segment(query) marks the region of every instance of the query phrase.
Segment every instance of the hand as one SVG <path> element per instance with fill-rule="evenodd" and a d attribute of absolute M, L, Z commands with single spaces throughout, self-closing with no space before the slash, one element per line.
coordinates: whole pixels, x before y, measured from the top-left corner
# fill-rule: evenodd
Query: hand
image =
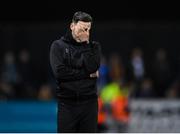
<path fill-rule="evenodd" d="M 90 77 L 93 78 L 97 77 L 98 79 L 99 75 L 99 71 L 95 71 L 97 72 L 90 74 Z"/>
<path fill-rule="evenodd" d="M 86 26 L 83 25 L 85 24 L 81 24 L 79 21 L 78 30 L 77 37 L 80 43 L 81 42 L 85 42 L 89 43 L 89 33 L 90 35 L 89 30 L 90 30 L 89 26 L 84 25 Z"/>
<path fill-rule="evenodd" d="M 85 42 L 89 43 L 89 34 L 86 32 L 83 31 L 78 34 L 78 38 L 79 42 Z"/>

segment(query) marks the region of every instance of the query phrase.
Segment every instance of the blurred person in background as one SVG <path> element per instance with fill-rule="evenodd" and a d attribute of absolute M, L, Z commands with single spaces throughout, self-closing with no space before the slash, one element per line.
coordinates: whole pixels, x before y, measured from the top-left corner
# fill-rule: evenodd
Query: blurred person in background
<path fill-rule="evenodd" d="M 61 39 L 54 41 L 51 46 L 50 53 L 50 63 L 55 77 L 58 85 L 57 89 L 58 109 L 58 132 L 96 132 L 97 130 L 98 103 L 97 98 L 98 100 L 97 91 L 97 83 L 98 71 L 100 64 L 100 58 L 101 54 L 100 49 L 100 44 L 90 40 L 90 32 L 92 21 L 92 17 L 88 14 L 84 12 L 79 11 L 74 14 L 70 27 L 65 35 Z"/>
<path fill-rule="evenodd" d="M 0 80 L 1 85 L 0 89 L 1 99 L 6 100 L 14 98 L 18 98 L 17 97 L 16 87 L 19 81 L 19 76 L 17 68 L 17 65 L 14 54 L 12 51 L 9 51 L 4 54 L 4 58 L 0 71 L 0 76 L 1 82 Z"/>
<path fill-rule="evenodd" d="M 98 90 L 98 94 L 99 94 L 102 88 L 110 82 L 109 69 L 109 68 L 106 57 L 102 55 L 101 58 L 101 62 L 99 70 L 99 76 L 97 82 Z"/>
<path fill-rule="evenodd" d="M 23 49 L 19 52 L 17 66 L 19 76 L 19 80 L 17 93 L 19 97 L 19 98 L 23 99 L 22 98 L 28 99 L 29 98 L 35 98 L 35 96 L 36 98 L 35 93 L 36 95 L 35 90 L 33 86 L 33 69 L 31 61 L 31 56 L 28 50 L 27 49 Z"/>
<path fill-rule="evenodd" d="M 145 68 L 143 56 L 142 50 L 140 48 L 136 48 L 132 50 L 131 61 L 132 76 L 136 82 L 140 81 L 144 78 L 145 72 Z"/>
<path fill-rule="evenodd" d="M 17 64 L 15 60 L 15 57 L 13 52 L 9 51 L 10 52 L 6 52 L 4 56 L 4 62 L 2 63 L 1 70 L 1 79 L 6 82 L 14 85 L 18 83 L 19 81 L 19 75 L 17 69 Z"/>
<path fill-rule="evenodd" d="M 165 49 L 161 48 L 159 49 L 158 49 L 156 53 L 154 62 L 152 64 L 152 78 L 154 81 L 154 86 L 156 90 L 156 93 L 158 97 L 165 97 L 165 94 L 170 85 L 171 82 L 172 84 L 172 77 L 171 79 L 172 72 L 170 64 L 168 60 L 167 53 Z"/>
<path fill-rule="evenodd" d="M 41 85 L 38 92 L 38 97 L 37 95 L 38 100 L 45 101 L 50 101 L 54 99 L 54 94 L 53 94 L 51 86 L 47 84 L 42 84 L 44 85 Z"/>
<path fill-rule="evenodd" d="M 121 59 L 119 55 L 117 54 L 113 54 L 110 56 L 109 63 L 109 68 L 110 66 L 109 74 L 111 81 L 110 79 L 110 83 L 109 83 L 101 90 L 100 95 L 104 102 L 106 103 L 110 103 L 112 99 L 119 95 L 120 93 L 121 95 L 122 89 L 120 89 L 123 84 L 124 80 L 124 71 Z"/>
<path fill-rule="evenodd" d="M 101 133 L 106 132 L 108 129 L 108 127 L 106 123 L 107 115 L 107 111 L 106 111 L 104 103 L 101 97 L 100 98 L 100 94 L 102 90 L 110 81 L 109 69 L 109 65 L 107 60 L 105 56 L 103 55 L 101 55 L 101 62 L 99 70 L 99 76 L 97 80 L 98 94 L 99 98 L 98 96 L 98 134 L 99 132 Z"/>
<path fill-rule="evenodd" d="M 141 49 L 139 48 L 134 48 L 132 51 L 131 55 L 130 64 L 129 62 L 127 69 L 128 67 L 128 78 L 130 82 L 131 80 L 131 83 L 134 83 L 134 87 L 132 93 L 131 92 L 132 97 L 137 97 L 137 94 L 141 91 L 139 91 L 141 87 L 140 88 L 143 78 L 144 80 L 145 72 L 145 67 L 143 53 Z"/>
<path fill-rule="evenodd" d="M 15 94 L 15 91 L 12 85 L 5 81 L 4 80 L 0 80 L 0 101 L 6 101 L 10 99 L 15 99 L 16 98 Z"/>
<path fill-rule="evenodd" d="M 107 128 L 106 132 L 125 132 L 126 130 L 125 131 L 127 124 L 128 120 L 128 116 L 127 105 L 129 88 L 125 80 L 125 71 L 124 66 L 122 62 L 121 58 L 118 54 L 114 53 L 115 54 L 112 54 L 109 60 L 110 72 L 109 70 L 111 81 L 101 90 L 100 95 L 100 100 L 101 98 L 104 105 L 104 107 L 106 114 L 106 123 Z"/>
<path fill-rule="evenodd" d="M 29 83 L 30 85 L 33 79 L 32 76 L 33 78 L 32 73 L 33 75 L 32 65 L 30 61 L 31 60 L 31 56 L 28 50 L 27 49 L 23 49 L 19 52 L 18 59 L 18 70 L 20 77 L 19 75 L 21 83 L 24 83 L 28 85 Z"/>
<path fill-rule="evenodd" d="M 155 98 L 156 97 L 154 91 L 155 93 L 152 80 L 149 78 L 144 78 L 141 84 L 139 92 L 137 97 L 140 98 L 145 98 L 146 99 L 151 98 Z"/>
<path fill-rule="evenodd" d="M 102 97 L 98 97 L 98 128 L 97 132 L 100 133 L 106 132 L 108 128 L 108 127 L 106 123 L 107 119 L 107 114 L 105 110 L 104 104 L 101 98 Z"/>
<path fill-rule="evenodd" d="M 178 80 L 175 80 L 177 81 L 173 82 L 166 92 L 166 98 L 171 99 L 178 99 L 180 96 L 180 84 Z"/>

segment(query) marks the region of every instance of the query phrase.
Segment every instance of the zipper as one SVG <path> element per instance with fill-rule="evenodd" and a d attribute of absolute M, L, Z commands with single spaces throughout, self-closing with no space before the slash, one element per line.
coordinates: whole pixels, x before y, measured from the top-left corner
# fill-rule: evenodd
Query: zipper
<path fill-rule="evenodd" d="M 79 92 L 77 92 L 77 100 L 76 101 L 78 105 L 79 103 Z"/>
<path fill-rule="evenodd" d="M 68 61 L 70 66 L 72 66 L 71 63 L 71 57 L 72 59 L 71 53 L 71 49 L 69 45 L 68 50 L 69 48 L 68 52 L 69 50 Z"/>

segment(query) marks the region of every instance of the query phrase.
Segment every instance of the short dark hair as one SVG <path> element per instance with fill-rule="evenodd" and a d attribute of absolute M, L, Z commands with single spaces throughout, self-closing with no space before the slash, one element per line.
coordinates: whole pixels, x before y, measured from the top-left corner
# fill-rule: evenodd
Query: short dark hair
<path fill-rule="evenodd" d="M 92 22 L 92 18 L 91 15 L 90 15 L 87 13 L 80 11 L 76 12 L 75 12 L 72 19 L 72 22 L 77 23 L 79 21 L 88 22 Z"/>

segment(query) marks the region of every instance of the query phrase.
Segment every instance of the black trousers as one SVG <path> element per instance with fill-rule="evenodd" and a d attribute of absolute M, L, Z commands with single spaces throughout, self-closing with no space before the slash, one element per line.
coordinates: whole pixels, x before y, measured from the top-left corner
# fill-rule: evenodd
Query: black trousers
<path fill-rule="evenodd" d="M 98 104 L 97 99 L 92 99 L 94 100 L 78 101 L 69 101 L 59 100 L 58 105 L 58 133 L 67 133 L 65 132 L 72 133 L 92 133 L 96 133 L 97 131 L 97 122 L 98 108 Z"/>

